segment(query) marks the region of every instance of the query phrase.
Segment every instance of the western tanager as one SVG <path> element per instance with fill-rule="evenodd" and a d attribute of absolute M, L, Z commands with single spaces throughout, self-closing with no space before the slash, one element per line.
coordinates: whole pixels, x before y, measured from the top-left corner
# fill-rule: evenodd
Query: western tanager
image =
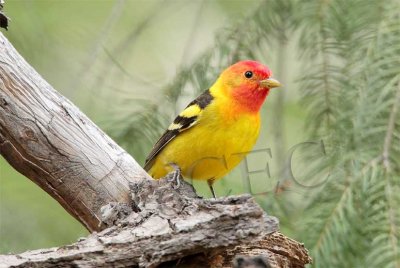
<path fill-rule="evenodd" d="M 225 69 L 215 83 L 207 90 L 190 103 L 175 119 L 154 146 L 146 160 L 144 169 L 154 178 L 158 179 L 175 169 L 181 172 L 184 177 L 200 180 L 206 180 L 214 197 L 215 193 L 212 187 L 214 181 L 221 178 L 234 168 L 253 147 L 258 137 L 260 128 L 260 109 L 271 88 L 279 87 L 280 83 L 271 77 L 271 72 L 268 67 L 255 61 L 241 61 Z"/>

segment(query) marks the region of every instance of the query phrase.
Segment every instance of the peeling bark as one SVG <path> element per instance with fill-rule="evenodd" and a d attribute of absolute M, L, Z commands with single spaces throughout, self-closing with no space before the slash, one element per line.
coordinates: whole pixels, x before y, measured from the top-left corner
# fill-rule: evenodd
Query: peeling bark
<path fill-rule="evenodd" d="M 166 178 L 158 181 L 143 181 L 138 184 L 131 184 L 131 213 L 123 219 L 116 216 L 114 226 L 89 236 L 71 245 L 43 250 L 31 251 L 16 255 L 6 255 L 0 256 L 0 262 L 7 267 L 115 267 L 154 267 L 163 265 L 159 267 L 231 267 L 233 258 L 238 254 L 249 256 L 254 255 L 262 255 L 271 267 L 302 267 L 311 260 L 303 245 L 276 232 L 278 228 L 278 221 L 275 217 L 266 215 L 250 195 L 228 197 L 216 199 L 204 199 L 197 196 L 191 185 L 182 180 L 180 189 L 175 190 L 171 184 L 170 179 Z M 109 215 L 117 215 L 121 208 L 115 204 L 106 210 L 113 210 L 118 213 L 105 213 Z M 125 206 L 122 211 L 128 211 Z"/>

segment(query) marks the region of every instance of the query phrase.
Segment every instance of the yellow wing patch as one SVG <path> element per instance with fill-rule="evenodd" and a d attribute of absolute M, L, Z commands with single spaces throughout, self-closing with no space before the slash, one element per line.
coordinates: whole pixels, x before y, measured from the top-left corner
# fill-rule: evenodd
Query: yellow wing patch
<path fill-rule="evenodd" d="M 199 105 L 195 104 L 186 107 L 178 116 L 174 121 L 168 128 L 168 130 L 175 130 L 182 131 L 196 124 L 199 115 L 201 114 L 202 110 Z"/>
<path fill-rule="evenodd" d="M 180 113 L 179 116 L 188 118 L 197 116 L 201 113 L 201 109 L 199 105 L 198 104 L 194 104 L 189 106 Z"/>
<path fill-rule="evenodd" d="M 188 129 L 197 124 L 201 114 L 205 107 L 209 105 L 213 99 L 213 97 L 208 89 L 206 91 L 194 100 L 177 116 L 173 122 L 164 133 L 154 146 L 148 157 L 146 159 L 144 168 L 147 172 L 152 167 L 157 156 L 164 148 L 168 144 L 182 132 Z"/>
<path fill-rule="evenodd" d="M 173 123 L 168 127 L 168 130 L 178 130 L 182 128 L 182 125 L 178 123 L 179 124 Z"/>

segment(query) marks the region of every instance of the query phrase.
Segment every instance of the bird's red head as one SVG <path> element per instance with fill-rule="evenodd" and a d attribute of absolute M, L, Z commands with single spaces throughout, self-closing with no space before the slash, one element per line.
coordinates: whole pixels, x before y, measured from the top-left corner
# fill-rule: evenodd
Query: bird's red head
<path fill-rule="evenodd" d="M 271 78 L 272 73 L 268 67 L 255 61 L 246 60 L 235 63 L 222 72 L 218 80 L 225 94 L 233 98 L 239 107 L 250 112 L 258 112 L 262 105 L 271 88 L 279 87 L 280 83 L 276 80 Z"/>

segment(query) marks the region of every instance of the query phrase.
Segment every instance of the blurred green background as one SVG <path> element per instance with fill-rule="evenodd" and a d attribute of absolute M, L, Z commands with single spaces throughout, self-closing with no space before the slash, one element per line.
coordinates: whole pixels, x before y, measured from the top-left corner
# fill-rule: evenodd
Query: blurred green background
<path fill-rule="evenodd" d="M 305 243 L 310 250 L 316 267 L 400 267 L 399 239 L 400 133 L 399 105 L 400 101 L 400 35 L 399 0 L 376 1 L 372 0 L 261 0 L 227 1 L 151 0 L 79 1 L 45 0 L 27 1 L 6 1 L 5 11 L 12 20 L 8 31 L 2 31 L 25 59 L 55 88 L 75 104 L 142 164 L 153 143 L 178 112 L 192 99 L 210 86 L 222 69 L 239 60 L 254 59 L 267 64 L 285 87 L 271 92 L 263 108 L 262 131 L 254 152 L 247 157 L 248 167 L 243 163 L 224 179 L 216 183 L 217 195 L 237 194 L 251 191 L 267 213 L 278 216 L 284 233 Z M 86 230 L 43 191 L 15 171 L 1 157 L 0 162 L 0 253 L 15 252 L 70 243 L 87 234 Z M 201 182 L 193 182 L 201 195 L 210 196 L 207 186 Z M 270 174 L 247 172 L 265 168 L 268 162 Z M 271 149 L 271 157 L 266 150 Z"/>

